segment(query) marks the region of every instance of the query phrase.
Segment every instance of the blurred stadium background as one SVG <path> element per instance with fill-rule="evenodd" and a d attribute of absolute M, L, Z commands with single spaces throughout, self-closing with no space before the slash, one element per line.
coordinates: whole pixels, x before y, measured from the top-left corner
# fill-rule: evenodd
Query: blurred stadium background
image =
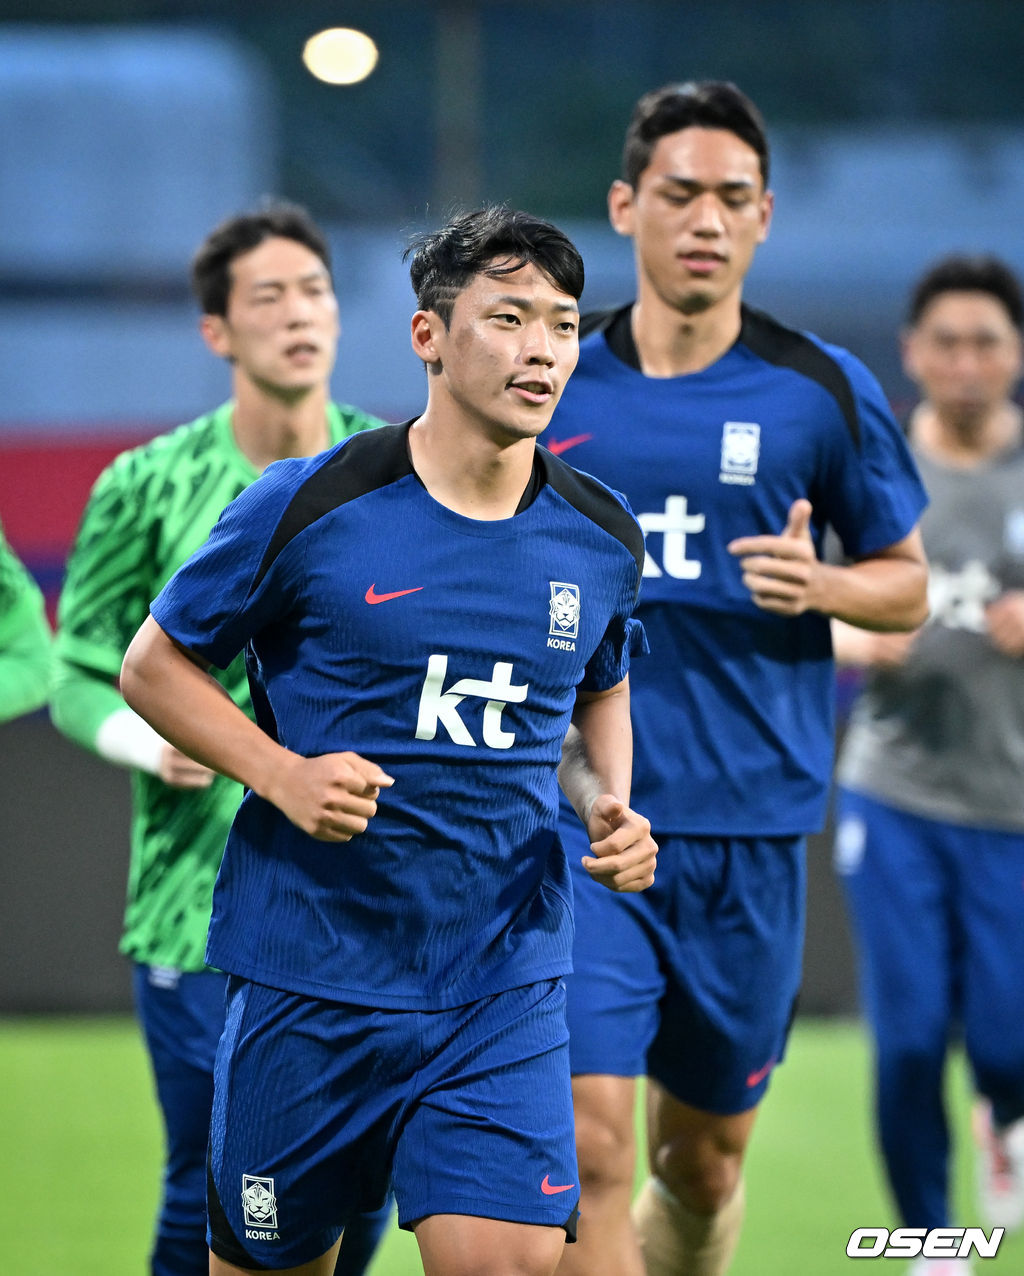
<path fill-rule="evenodd" d="M 411 231 L 487 199 L 505 200 L 560 221 L 579 239 L 589 269 L 585 303 L 600 307 L 631 295 L 631 249 L 608 229 L 602 212 L 631 104 L 641 91 L 676 78 L 731 77 L 762 106 L 774 141 L 775 226 L 748 279 L 747 300 L 852 348 L 874 369 L 899 410 L 910 398 L 897 361 L 896 332 L 908 283 L 932 257 L 955 248 L 996 250 L 1024 269 L 1017 213 L 1024 205 L 1024 25 L 1018 0 L 692 0 L 374 0 L 265 4 L 241 0 L 0 0 L 0 520 L 52 602 L 88 488 L 103 464 L 122 447 L 194 416 L 227 395 L 228 375 L 198 341 L 186 270 L 195 245 L 215 222 L 273 192 L 301 201 L 330 231 L 344 326 L 334 394 L 397 421 L 421 405 L 421 372 L 406 338 L 412 299 L 400 253 Z M 4 891 L 0 905 L 0 1011 L 126 1009 L 128 976 L 116 954 L 127 823 L 127 778 L 65 743 L 39 717 L 1 729 Z M 855 995 L 845 926 L 823 845 L 814 856 L 804 1012 L 851 1011 Z M 365 31 L 380 51 L 376 70 L 354 86 L 317 81 L 300 60 L 307 38 L 335 25 Z"/>
<path fill-rule="evenodd" d="M 557 220 L 577 238 L 588 264 L 587 304 L 600 307 L 630 296 L 631 250 L 608 229 L 602 212 L 631 104 L 642 91 L 673 79 L 732 78 L 762 106 L 774 144 L 775 227 L 748 280 L 747 300 L 855 350 L 877 374 L 898 411 L 910 401 L 897 359 L 896 336 L 908 283 L 933 257 L 951 250 L 993 250 L 1024 271 L 1019 211 L 1024 205 L 1024 31 L 1020 0 L 552 0 L 302 0 L 288 5 L 249 0 L 0 0 L 0 521 L 53 603 L 67 550 L 92 479 L 118 450 L 201 412 L 228 394 L 228 376 L 198 341 L 186 270 L 194 247 L 215 222 L 273 192 L 304 203 L 330 232 L 344 327 L 334 395 L 397 421 L 421 406 L 423 377 L 405 336 L 413 301 L 400 255 L 410 232 L 486 200 L 503 200 Z M 130 1005 L 128 970 L 117 955 L 128 829 L 127 777 L 69 745 L 40 715 L 0 728 L 0 873 L 0 1013 L 123 1014 Z M 849 939 L 822 836 L 812 846 L 810 910 L 803 1017 L 850 1014 L 856 1007 Z M 366 80 L 347 86 L 318 82 L 300 61 L 305 41 L 319 29 L 359 28 L 376 42 L 380 61 Z"/>

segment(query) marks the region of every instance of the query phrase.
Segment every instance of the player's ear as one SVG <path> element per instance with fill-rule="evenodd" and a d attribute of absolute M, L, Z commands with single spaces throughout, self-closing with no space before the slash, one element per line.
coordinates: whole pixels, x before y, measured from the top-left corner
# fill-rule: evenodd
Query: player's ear
<path fill-rule="evenodd" d="M 414 352 L 425 364 L 438 364 L 442 361 L 437 338 L 444 330 L 444 325 L 439 315 L 435 311 L 419 310 L 413 315 L 411 322 L 411 341 Z"/>
<path fill-rule="evenodd" d="M 1014 329 L 1012 336 L 1014 348 L 1014 353 L 1015 381 L 1020 379 L 1022 367 L 1024 367 L 1024 343 L 1022 341 L 1020 332 Z"/>
<path fill-rule="evenodd" d="M 227 359 L 232 357 L 230 337 L 224 317 L 212 314 L 203 314 L 199 321 L 199 328 L 201 336 L 211 352 L 219 357 Z"/>
<path fill-rule="evenodd" d="M 901 359 L 904 372 L 907 377 L 916 384 L 920 384 L 919 377 L 918 348 L 917 333 L 914 327 L 908 326 L 901 329 L 899 336 Z"/>
<path fill-rule="evenodd" d="M 757 242 L 763 244 L 768 237 L 774 208 L 774 196 L 772 191 L 765 191 L 761 198 L 760 217 L 760 228 Z"/>
<path fill-rule="evenodd" d="M 633 214 L 635 195 L 634 189 L 628 182 L 618 179 L 613 182 L 608 194 L 608 210 L 610 224 L 617 233 L 624 236 L 632 236 L 634 227 Z"/>

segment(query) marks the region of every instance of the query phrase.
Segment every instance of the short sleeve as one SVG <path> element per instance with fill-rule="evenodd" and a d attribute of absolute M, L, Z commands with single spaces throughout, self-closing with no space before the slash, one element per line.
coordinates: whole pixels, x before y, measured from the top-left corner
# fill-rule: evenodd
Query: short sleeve
<path fill-rule="evenodd" d="M 858 438 L 847 437 L 848 447 L 831 458 L 826 494 L 827 518 L 841 540 L 845 551 L 852 559 L 869 555 L 900 541 L 912 531 L 927 504 L 927 496 L 903 431 L 892 414 L 880 385 L 861 362 L 844 350 L 840 352 L 854 396 L 857 414 Z"/>
<path fill-rule="evenodd" d="M 134 480 L 134 459 L 125 453 L 104 470 L 95 483 L 85 509 L 68 560 L 65 579 L 58 604 L 56 652 L 61 659 L 116 678 L 129 643 L 146 616 L 152 592 L 153 548 L 150 522 L 146 515 L 146 503 L 139 499 Z"/>
<path fill-rule="evenodd" d="M 588 662 L 579 688 L 586 691 L 605 691 L 618 684 L 627 676 L 632 659 L 649 653 L 649 647 L 643 625 L 632 613 L 639 591 L 640 580 L 638 562 L 631 556 L 614 613 L 608 625 L 602 640 Z"/>
<path fill-rule="evenodd" d="M 224 509 L 206 542 L 177 570 L 153 602 L 149 610 L 162 629 L 178 643 L 224 670 L 258 631 L 287 612 L 291 605 L 295 574 L 287 575 L 296 551 L 291 545 L 268 562 L 268 554 L 277 526 L 290 501 L 303 468 L 301 461 L 280 461 L 271 466 Z"/>

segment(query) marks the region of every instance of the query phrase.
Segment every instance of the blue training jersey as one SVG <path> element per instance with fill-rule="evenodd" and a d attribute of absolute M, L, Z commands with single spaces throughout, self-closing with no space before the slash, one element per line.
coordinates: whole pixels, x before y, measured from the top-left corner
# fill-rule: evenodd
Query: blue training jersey
<path fill-rule="evenodd" d="M 580 359 L 544 439 L 549 448 L 625 493 L 645 533 L 647 550 L 639 609 L 652 652 L 631 680 L 634 732 L 633 806 L 651 820 L 656 833 L 734 836 L 800 835 L 822 826 L 833 759 L 834 682 L 829 620 L 818 612 L 787 619 L 756 608 L 742 582 L 740 564 L 725 548 L 735 537 L 782 532 L 793 500 L 806 496 L 813 504 L 812 535 L 819 552 L 826 525 L 832 525 L 849 557 L 857 558 L 896 543 L 911 531 L 927 501 L 913 461 L 877 382 L 854 356 L 744 306 L 740 338 L 719 360 L 701 372 L 662 380 L 641 373 L 626 308 L 600 317 L 582 342 Z"/>
<path fill-rule="evenodd" d="M 366 832 L 340 845 L 314 840 L 256 794 L 248 791 L 232 826 L 215 892 L 207 956 L 210 965 L 262 983 L 305 994 L 384 1008 L 441 1009 L 569 971 L 572 893 L 557 829 L 557 768 L 577 689 L 604 690 L 621 681 L 643 636 L 633 612 L 643 561 L 643 535 L 620 497 L 538 448 L 530 491 L 516 516 L 495 522 L 468 519 L 435 502 L 412 470 L 405 426 L 391 426 L 354 438 L 314 458 L 278 462 L 226 509 L 206 544 L 179 570 L 152 605 L 152 615 L 170 637 L 222 668 L 244 649 L 258 725 L 303 757 L 350 749 L 380 764 L 394 778 Z"/>

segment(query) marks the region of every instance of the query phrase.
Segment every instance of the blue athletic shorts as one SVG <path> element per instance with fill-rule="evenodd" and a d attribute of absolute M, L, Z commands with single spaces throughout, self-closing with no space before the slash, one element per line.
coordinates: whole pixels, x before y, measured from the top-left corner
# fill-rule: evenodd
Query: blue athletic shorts
<path fill-rule="evenodd" d="M 434 1214 L 462 1214 L 561 1227 L 573 1238 L 578 1195 L 563 985 L 558 979 L 515 989 L 445 1012 L 385 1011 L 312 999 L 234 978 L 229 983 L 227 1022 L 217 1057 L 211 1139 L 209 1198 L 211 1249 L 230 1263 L 259 1270 L 295 1267 L 330 1249 L 350 1217 L 382 1205 L 390 1176 L 403 1228 Z"/>
<path fill-rule="evenodd" d="M 805 855 L 803 838 L 710 838 L 654 834 L 659 850 L 655 884 L 640 894 L 614 894 L 590 880 L 578 861 L 588 848 L 582 824 L 578 836 L 572 828 L 561 831 L 574 873 L 576 932 L 573 975 L 567 979 L 572 1074 L 650 1075 L 680 1101 L 712 1114 L 736 1114 L 757 1104 L 765 1092 L 772 1069 L 782 1060 L 801 980 L 805 901 Z"/>
<path fill-rule="evenodd" d="M 977 828 L 936 820 L 895 808 L 852 790 L 838 790 L 834 860 L 846 894 L 857 939 L 862 994 L 883 1070 L 895 1059 L 943 1059 L 951 1033 L 962 1033 L 977 1088 L 992 1101 L 997 1120 L 1008 1125 L 1024 1113 L 1024 833 Z"/>

